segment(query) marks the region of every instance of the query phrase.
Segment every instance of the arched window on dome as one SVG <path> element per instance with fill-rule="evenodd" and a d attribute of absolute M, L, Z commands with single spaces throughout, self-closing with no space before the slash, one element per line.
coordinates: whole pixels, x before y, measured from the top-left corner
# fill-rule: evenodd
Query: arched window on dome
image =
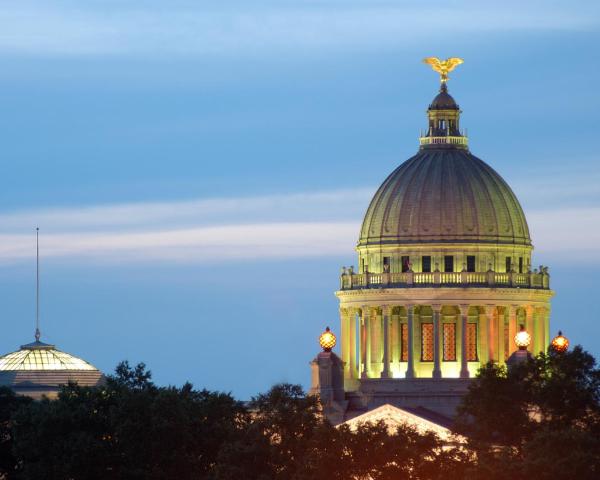
<path fill-rule="evenodd" d="M 475 272 L 476 270 L 476 257 L 473 255 L 468 255 L 467 258 L 466 266 L 467 272 Z"/>
<path fill-rule="evenodd" d="M 401 264 L 402 272 L 408 272 L 410 268 L 410 260 L 409 256 L 401 256 Z"/>
<path fill-rule="evenodd" d="M 431 256 L 422 256 L 422 267 L 421 271 L 424 272 L 431 272 Z"/>
<path fill-rule="evenodd" d="M 453 272 L 454 270 L 454 257 L 452 256 L 444 256 L 444 271 L 447 272 Z"/>
<path fill-rule="evenodd" d="M 389 256 L 384 256 L 383 259 L 383 272 L 390 272 L 390 264 L 391 264 L 390 260 L 391 260 Z"/>

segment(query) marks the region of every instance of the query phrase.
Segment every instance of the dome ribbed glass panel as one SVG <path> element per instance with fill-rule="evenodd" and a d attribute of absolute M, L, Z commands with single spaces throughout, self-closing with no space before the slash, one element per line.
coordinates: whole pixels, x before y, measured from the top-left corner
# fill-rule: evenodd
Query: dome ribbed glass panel
<path fill-rule="evenodd" d="M 97 370 L 95 367 L 83 360 L 61 351 L 54 349 L 23 349 L 0 357 L 0 371 L 46 370 Z"/>

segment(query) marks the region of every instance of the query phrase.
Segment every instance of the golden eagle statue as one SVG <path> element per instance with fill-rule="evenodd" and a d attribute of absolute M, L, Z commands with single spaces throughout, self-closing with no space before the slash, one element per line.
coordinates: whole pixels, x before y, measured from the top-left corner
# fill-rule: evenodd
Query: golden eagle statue
<path fill-rule="evenodd" d="M 436 57 L 427 57 L 422 62 L 431 65 L 432 69 L 440 74 L 442 84 L 446 83 L 448 79 L 448 73 L 455 69 L 460 64 L 464 63 L 463 59 L 456 57 L 452 57 L 445 60 L 441 60 Z"/>

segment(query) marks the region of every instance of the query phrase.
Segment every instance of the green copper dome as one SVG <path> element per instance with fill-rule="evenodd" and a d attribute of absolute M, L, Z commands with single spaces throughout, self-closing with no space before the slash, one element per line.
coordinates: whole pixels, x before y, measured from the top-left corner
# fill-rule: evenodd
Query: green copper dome
<path fill-rule="evenodd" d="M 437 148 L 433 145 L 428 145 L 400 166 L 384 181 L 372 200 L 365 216 L 360 233 L 359 246 L 384 244 L 437 243 L 488 243 L 522 245 L 531 245 L 528 227 L 523 211 L 516 197 L 506 182 L 490 166 L 464 149 L 444 145 Z"/>

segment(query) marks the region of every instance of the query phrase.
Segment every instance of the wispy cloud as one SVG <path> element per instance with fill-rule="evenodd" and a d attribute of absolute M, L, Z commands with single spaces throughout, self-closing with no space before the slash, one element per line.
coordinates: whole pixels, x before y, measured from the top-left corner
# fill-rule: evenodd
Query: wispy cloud
<path fill-rule="evenodd" d="M 167 2 L 79 2 L 66 1 L 53 3 L 32 1 L 6 2 L 0 7 L 2 30 L 0 37 L 0 51 L 35 54 L 78 55 L 185 54 L 219 54 L 231 52 L 252 52 L 304 49 L 397 46 L 417 43 L 433 37 L 445 38 L 449 34 L 500 31 L 578 30 L 591 29 L 598 25 L 598 16 L 589 10 L 597 8 L 586 1 L 579 9 L 572 3 L 563 6 L 546 2 L 498 2 L 494 3 L 470 1 L 429 3 L 425 5 L 420 3 L 390 1 L 268 2 L 263 1 L 211 2 L 191 2 L 174 0 Z"/>
<path fill-rule="evenodd" d="M 38 224 L 46 233 L 63 233 L 67 231 L 130 231 L 188 227 L 301 222 L 332 222 L 358 219 L 363 214 L 376 187 L 361 188 L 316 192 L 296 193 L 247 197 L 233 197 L 213 198 L 166 202 L 151 202 L 89 206 L 69 208 L 47 208 L 0 213 L 0 233 L 25 233 Z"/>
<path fill-rule="evenodd" d="M 373 188 L 243 198 L 205 199 L 183 202 L 112 205 L 83 208 L 68 208 L 8 213 L 0 216 L 0 262 L 19 262 L 32 257 L 34 252 L 33 225 L 42 226 L 42 250 L 45 258 L 59 258 L 63 261 L 110 262 L 200 262 L 216 263 L 242 259 L 310 257 L 328 255 L 354 257 L 353 248 L 356 242 L 362 216 L 374 189 Z M 536 249 L 547 259 L 600 262 L 600 206 L 530 209 L 527 215 Z"/>
<path fill-rule="evenodd" d="M 58 257 L 70 259 L 85 257 L 92 260 L 127 262 L 145 262 L 159 260 L 178 262 L 201 262 L 217 263 L 240 259 L 288 258 L 336 255 L 351 251 L 358 226 L 356 222 L 317 223 L 304 223 L 253 224 L 166 230 L 160 231 L 99 233 L 72 233 L 44 235 L 42 240 L 43 256 L 48 257 Z M 32 257 L 34 243 L 31 235 L 0 235 L 0 259 L 9 262 Z"/>

